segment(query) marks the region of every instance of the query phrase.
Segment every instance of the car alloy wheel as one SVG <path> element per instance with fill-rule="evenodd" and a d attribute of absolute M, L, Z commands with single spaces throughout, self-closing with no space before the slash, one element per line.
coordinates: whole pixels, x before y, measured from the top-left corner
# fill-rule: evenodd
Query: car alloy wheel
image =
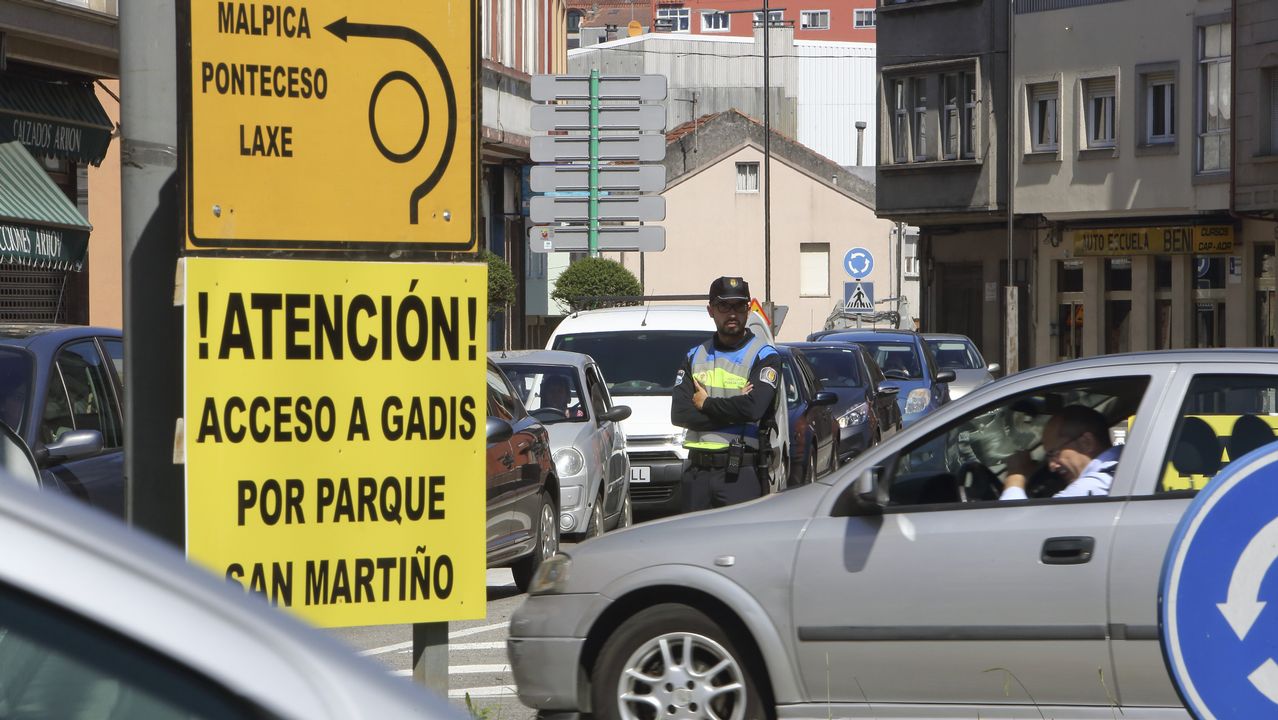
<path fill-rule="evenodd" d="M 585 534 L 585 540 L 602 535 L 604 531 L 604 510 L 603 510 L 605 499 L 601 490 L 600 495 L 596 498 L 592 506 L 589 520 Z"/>
<path fill-rule="evenodd" d="M 556 520 L 554 506 L 544 497 L 541 511 L 540 526 L 540 559 L 544 561 L 554 556 L 559 550 L 558 526 Z"/>
<path fill-rule="evenodd" d="M 628 491 L 623 500 L 621 513 L 617 527 L 619 529 L 629 527 L 633 524 L 633 511 L 631 499 Z"/>
<path fill-rule="evenodd" d="M 544 491 L 540 494 L 541 508 L 538 517 L 537 525 L 534 529 L 535 544 L 530 554 L 515 561 L 511 566 L 512 574 L 517 587 L 521 591 L 526 591 L 541 562 L 557 554 L 559 547 L 558 525 L 556 521 L 556 509 L 548 493 Z"/>
<path fill-rule="evenodd" d="M 662 604 L 641 611 L 620 626 L 606 642 L 592 677 L 592 690 L 595 713 L 600 720 L 763 720 L 766 716 L 758 688 L 750 676 L 746 661 L 720 626 L 699 610 L 679 604 Z"/>

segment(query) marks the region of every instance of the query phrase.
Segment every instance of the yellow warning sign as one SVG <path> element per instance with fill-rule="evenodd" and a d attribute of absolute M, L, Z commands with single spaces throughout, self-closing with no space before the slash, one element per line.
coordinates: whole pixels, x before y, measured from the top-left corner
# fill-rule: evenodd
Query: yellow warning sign
<path fill-rule="evenodd" d="M 390 248 L 438 251 L 474 251 L 478 153 L 476 14 L 474 2 L 446 5 L 386 0 L 308 0 L 293 4 L 184 0 L 185 54 L 184 170 L 187 248 L 363 250 Z"/>
<path fill-rule="evenodd" d="M 323 627 L 482 619 L 486 611 L 485 554 L 486 272 L 485 265 L 299 261 L 192 257 L 185 260 L 186 368 L 184 411 L 188 556 L 216 573 Z"/>

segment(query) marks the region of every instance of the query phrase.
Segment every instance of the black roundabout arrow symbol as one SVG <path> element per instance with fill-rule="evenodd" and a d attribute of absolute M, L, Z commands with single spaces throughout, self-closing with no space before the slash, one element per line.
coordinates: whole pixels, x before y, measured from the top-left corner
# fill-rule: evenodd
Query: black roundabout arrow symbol
<path fill-rule="evenodd" d="M 448 164 L 455 144 L 457 124 L 457 110 L 455 93 L 449 72 L 444 60 L 433 44 L 417 31 L 404 26 L 357 23 L 348 22 L 345 16 L 324 28 L 344 42 L 350 37 L 363 37 L 404 40 L 419 48 L 428 56 L 441 76 L 445 93 L 447 116 L 447 128 L 444 148 L 439 161 L 425 181 L 414 189 L 410 198 L 410 224 L 418 224 L 418 202 L 437 185 Z"/>

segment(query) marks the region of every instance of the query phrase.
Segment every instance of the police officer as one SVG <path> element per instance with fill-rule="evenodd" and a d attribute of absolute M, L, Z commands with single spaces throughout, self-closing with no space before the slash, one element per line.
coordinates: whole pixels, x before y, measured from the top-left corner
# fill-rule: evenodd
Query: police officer
<path fill-rule="evenodd" d="M 717 333 L 703 344 L 691 349 L 677 375 L 672 398 L 672 424 L 689 429 L 684 446 L 690 450 L 682 481 L 682 503 L 684 512 L 728 505 L 759 497 L 768 491 L 768 439 L 765 431 L 773 414 L 780 373 L 780 357 L 772 346 L 746 328 L 750 298 L 748 284 L 740 277 L 719 277 L 710 286 L 708 312 L 714 320 Z"/>

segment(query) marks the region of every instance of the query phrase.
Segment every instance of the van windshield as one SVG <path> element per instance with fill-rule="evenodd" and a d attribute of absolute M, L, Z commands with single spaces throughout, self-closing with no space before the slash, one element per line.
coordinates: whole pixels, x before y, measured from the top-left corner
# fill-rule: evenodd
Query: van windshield
<path fill-rule="evenodd" d="M 678 331 L 647 330 L 641 331 L 586 333 L 562 335 L 555 339 L 552 349 L 576 352 L 591 355 L 600 367 L 609 390 L 614 395 L 668 395 L 672 392 L 674 379 L 689 350 L 708 339 L 710 333 L 706 331 Z"/>

